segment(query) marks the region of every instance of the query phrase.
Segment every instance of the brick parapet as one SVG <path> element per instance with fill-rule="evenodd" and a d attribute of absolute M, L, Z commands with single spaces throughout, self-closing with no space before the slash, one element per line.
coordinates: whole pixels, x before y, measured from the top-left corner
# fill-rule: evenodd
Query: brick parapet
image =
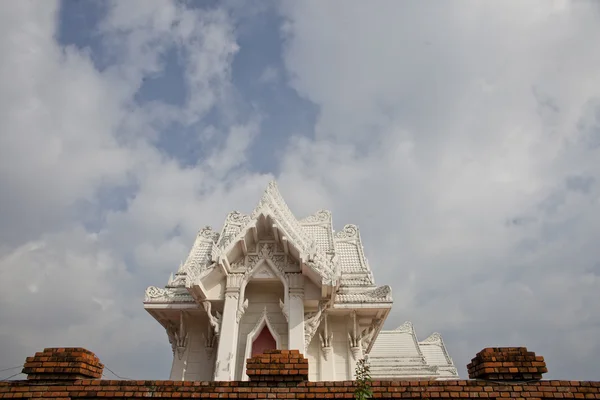
<path fill-rule="evenodd" d="M 70 371 L 66 374 L 69 378 L 46 379 L 52 374 L 47 373 L 43 380 L 31 379 L 18 381 L 0 382 L 0 399 L 27 398 L 45 398 L 57 400 L 86 399 L 127 399 L 155 397 L 168 398 L 291 399 L 354 399 L 355 381 L 317 382 L 304 380 L 308 373 L 304 357 L 297 351 L 277 351 L 251 358 L 248 362 L 251 381 L 213 382 L 187 381 L 72 379 L 75 374 Z M 553 399 L 557 398 L 584 399 L 600 399 L 600 382 L 551 380 L 515 381 L 497 381 L 478 378 L 471 380 L 451 380 L 445 381 L 423 380 L 378 380 L 370 384 L 374 398 L 383 399 L 411 398 L 416 399 L 467 399 L 476 398 L 499 399 Z M 42 353 L 27 359 L 27 363 L 57 363 L 56 359 L 62 357 L 63 362 L 80 362 L 83 358 L 97 369 L 90 374 L 100 378 L 102 365 L 93 354 L 84 349 L 47 349 Z M 532 357 L 524 348 L 500 351 L 496 349 L 485 349 L 478 354 L 480 361 L 496 362 L 503 357 Z M 38 366 L 29 366 L 35 376 L 39 375 Z M 469 370 L 477 370 L 479 364 L 471 362 Z M 281 370 L 263 367 L 267 365 L 283 366 Z M 42 368 L 66 368 L 47 364 Z M 285 376 L 295 376 L 294 380 L 281 380 Z M 73 358 L 80 361 L 63 361 Z M 55 369 L 59 375 L 64 372 Z"/>
<path fill-rule="evenodd" d="M 27 374 L 28 380 L 74 380 L 90 378 L 95 379 L 101 378 L 104 366 L 95 355 L 95 354 L 83 348 L 47 348 L 42 352 L 38 352 L 32 357 L 27 357 L 22 373 Z"/>
<path fill-rule="evenodd" d="M 474 379 L 480 379 L 510 381 L 541 380 L 543 374 L 547 372 L 546 365 L 543 356 L 538 356 L 533 352 L 529 351 L 524 347 L 504 347 L 502 348 L 486 348 L 479 352 L 467 366 L 469 378 Z"/>
<path fill-rule="evenodd" d="M 116 399 L 158 397 L 171 398 L 218 398 L 251 399 L 271 398 L 276 399 L 293 399 L 354 398 L 354 381 L 318 382 L 287 382 L 269 383 L 261 381 L 231 382 L 160 381 L 80 380 L 69 382 L 58 382 L 51 384 L 45 384 L 26 381 L 0 382 L 0 398 L 29 398 L 38 397 L 60 399 L 82 399 L 111 398 Z M 600 399 L 600 382 L 560 381 L 539 381 L 528 383 L 500 383 L 477 380 L 456 380 L 452 381 L 372 381 L 373 398 L 388 399 L 404 398 L 423 399 L 443 398 L 462 399 L 478 398 L 497 399 L 548 399 L 561 398 Z"/>
<path fill-rule="evenodd" d="M 309 362 L 298 350 L 269 350 L 263 354 L 247 359 L 247 364 L 246 373 L 251 381 L 274 382 L 293 381 L 295 382 L 308 381 Z"/>

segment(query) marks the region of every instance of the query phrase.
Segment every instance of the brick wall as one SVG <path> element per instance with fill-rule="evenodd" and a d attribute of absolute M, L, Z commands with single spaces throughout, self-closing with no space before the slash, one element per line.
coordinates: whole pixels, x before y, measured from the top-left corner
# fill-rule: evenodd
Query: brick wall
<path fill-rule="evenodd" d="M 154 397 L 159 398 L 182 398 L 299 399 L 354 398 L 354 381 L 324 382 L 307 382 L 307 360 L 297 351 L 272 351 L 247 360 L 247 369 L 251 380 L 246 382 L 119 381 L 95 379 L 101 376 L 103 366 L 92 353 L 84 349 L 46 349 L 33 357 L 27 358 L 23 372 L 28 374 L 28 380 L 0 382 L 0 398 L 98 399 L 103 398 L 122 399 Z M 541 376 L 546 370 L 542 358 L 522 348 L 488 348 L 477 354 L 469 365 L 470 380 L 436 381 L 376 381 L 371 384 L 374 398 L 391 399 L 400 398 L 428 399 L 439 398 L 468 399 L 472 398 L 507 399 L 600 398 L 600 382 L 541 380 Z"/>

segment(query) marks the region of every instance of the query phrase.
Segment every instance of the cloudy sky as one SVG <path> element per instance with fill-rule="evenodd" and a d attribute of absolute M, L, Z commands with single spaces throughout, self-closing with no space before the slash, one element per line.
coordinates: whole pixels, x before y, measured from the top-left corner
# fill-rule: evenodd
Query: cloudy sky
<path fill-rule="evenodd" d="M 48 346 L 82 346 L 94 351 L 109 368 L 125 378 L 168 379 L 172 355 L 165 331 L 142 309 L 143 292 L 148 285 L 163 285 L 187 253 L 198 229 L 205 225 L 220 227 L 229 210 L 252 211 L 268 181 L 276 178 L 292 210 L 301 217 L 324 207 L 333 211 L 336 230 L 351 222 L 359 226 L 376 281 L 393 286 L 395 303 L 385 328 L 391 329 L 411 319 L 421 339 L 439 330 L 463 378 L 469 361 L 484 346 L 524 345 L 547 359 L 548 378 L 600 380 L 600 46 L 600 7 L 597 1 L 536 1 L 370 2 L 172 1 L 0 1 L 0 369 L 21 365 L 26 357 Z"/>

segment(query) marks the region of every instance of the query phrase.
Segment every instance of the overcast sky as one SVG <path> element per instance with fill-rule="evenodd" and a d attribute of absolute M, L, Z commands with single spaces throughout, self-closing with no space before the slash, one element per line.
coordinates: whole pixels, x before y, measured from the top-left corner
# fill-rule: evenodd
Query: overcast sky
<path fill-rule="evenodd" d="M 142 308 L 144 289 L 150 285 L 163 286 L 187 255 L 197 230 L 206 225 L 220 228 L 229 210 L 252 211 L 268 181 L 275 178 L 294 213 L 301 218 L 322 208 L 332 210 L 337 231 L 348 223 L 358 224 L 377 284 L 391 284 L 395 303 L 386 325 L 387 330 L 412 320 L 420 339 L 440 331 L 462 378 L 467 376 L 465 365 L 485 346 L 525 346 L 546 358 L 550 379 L 600 379 L 600 3 L 596 1 L 341 1 L 79 1 L 0 1 L 0 369 L 16 366 L 44 347 L 81 346 L 95 352 L 111 371 L 132 379 L 168 379 L 172 356 L 166 333 Z"/>

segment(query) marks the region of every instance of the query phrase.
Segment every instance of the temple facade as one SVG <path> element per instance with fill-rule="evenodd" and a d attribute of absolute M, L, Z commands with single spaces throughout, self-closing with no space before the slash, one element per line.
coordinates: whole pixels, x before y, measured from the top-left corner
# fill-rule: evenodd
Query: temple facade
<path fill-rule="evenodd" d="M 220 232 L 207 226 L 199 231 L 188 257 L 164 288 L 152 286 L 145 291 L 144 307 L 166 330 L 174 354 L 170 380 L 232 381 L 249 379 L 245 373 L 246 359 L 270 349 L 297 349 L 309 360 L 309 380 L 315 381 L 352 380 L 357 360 L 368 357 L 373 378 L 382 379 L 458 379 L 457 372 L 439 334 L 435 333 L 419 342 L 412 324 L 408 321 L 393 331 L 383 331 L 382 327 L 392 307 L 392 292 L 390 286 L 377 286 L 364 253 L 358 228 L 354 225 L 346 225 L 339 233 L 333 230 L 331 212 L 323 210 L 302 219 L 296 218 L 286 204 L 275 183 L 271 181 L 253 212 L 248 215 L 236 211 L 230 212 Z"/>

